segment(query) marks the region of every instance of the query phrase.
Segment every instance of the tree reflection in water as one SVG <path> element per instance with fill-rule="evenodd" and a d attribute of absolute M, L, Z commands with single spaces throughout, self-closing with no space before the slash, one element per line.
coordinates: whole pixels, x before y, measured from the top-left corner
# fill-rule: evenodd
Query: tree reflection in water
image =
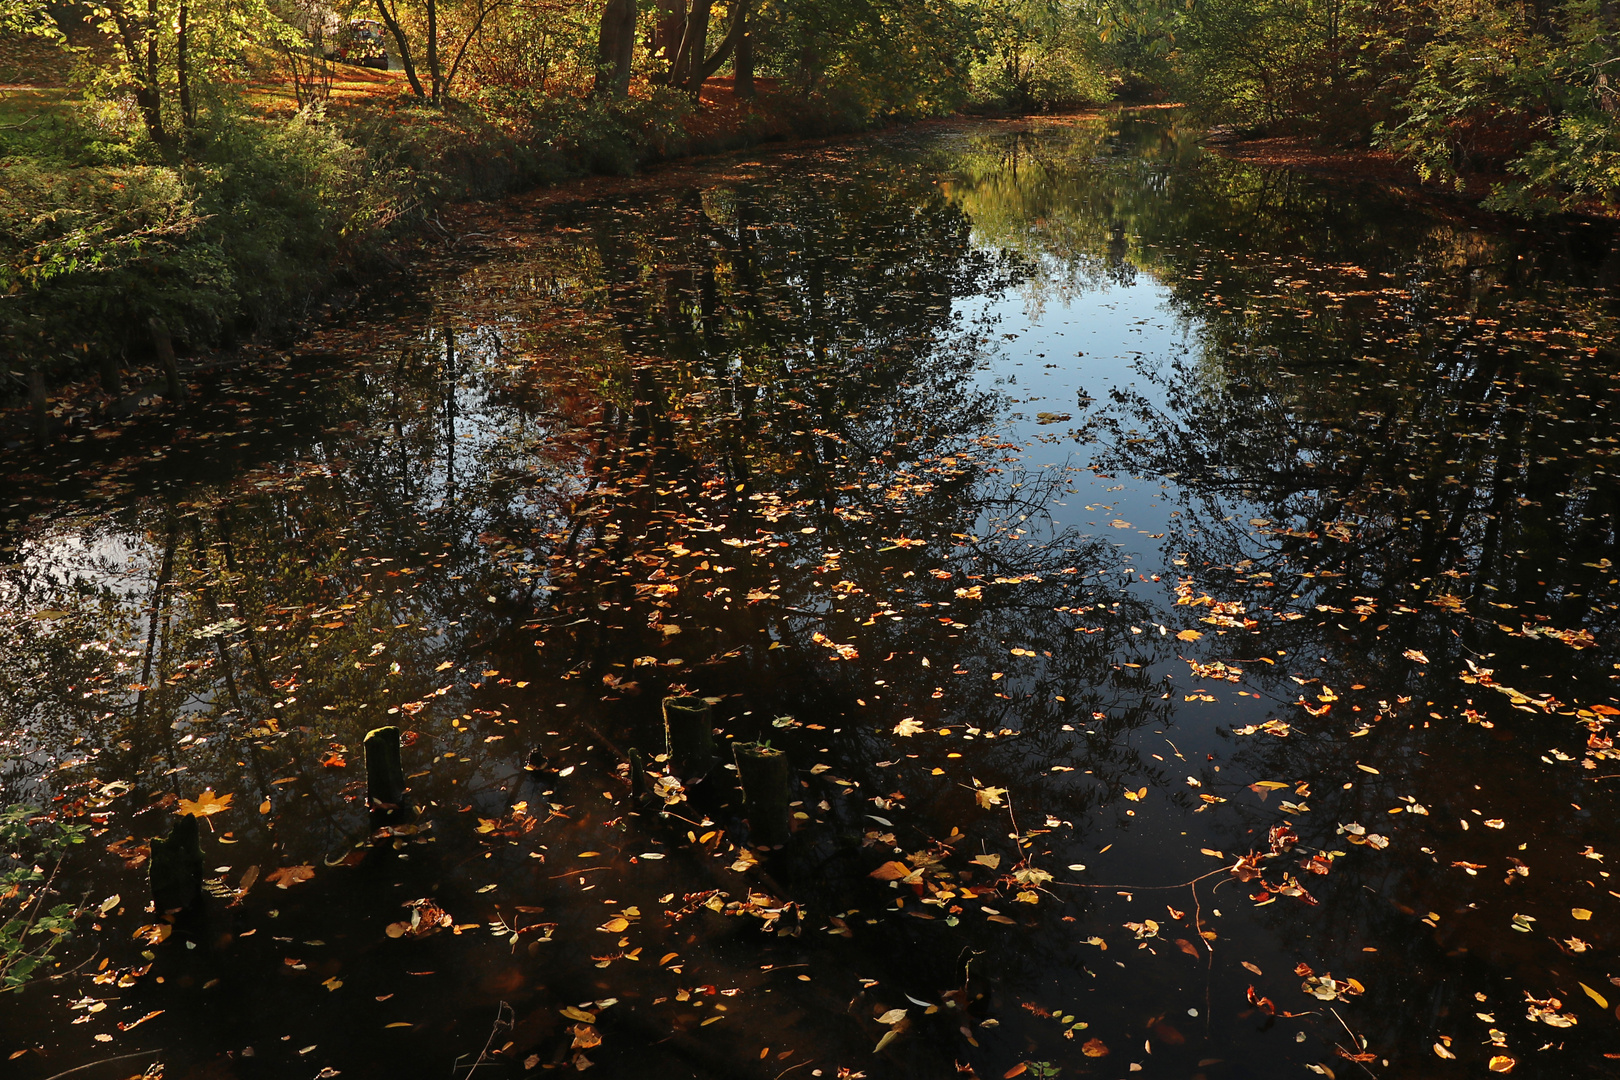
<path fill-rule="evenodd" d="M 142 1017 L 178 1076 L 254 1045 L 253 1068 L 399 1068 L 490 1047 L 503 1063 L 773 1077 L 794 1066 L 921 1078 L 970 1062 L 986 1078 L 1035 1061 L 1075 1070 L 1246 1076 L 1310 1066 L 1429 1076 L 1442 1036 L 1468 1069 L 1511 1053 L 1520 1075 L 1601 1075 L 1605 1018 L 1580 986 L 1610 994 L 1606 870 L 1608 763 L 1576 724 L 1613 695 L 1613 379 L 1605 263 L 1579 234 L 1530 237 L 1206 158 L 1172 113 L 872 141 L 675 173 L 604 202 L 513 209 L 474 264 L 441 274 L 430 298 L 324 331 L 303 357 L 221 383 L 199 408 L 23 471 L 7 525 L 6 799 L 46 800 L 103 828 L 95 855 L 70 864 L 63 894 L 124 897 L 69 950 L 138 968 L 144 848 L 180 797 L 232 795 L 205 842 L 218 896 L 204 924 L 183 924 L 107 1017 Z M 709 695 L 724 738 L 785 747 L 799 771 L 794 844 L 747 867 L 746 824 L 723 770 L 664 819 L 629 796 L 627 751 L 661 751 L 661 697 Z M 1009 303 L 1032 325 L 1143 289 L 1160 298 L 1186 346 L 1140 358 L 1065 429 L 1014 411 Z M 419 829 L 377 839 L 365 815 L 361 736 L 383 722 L 404 726 Z M 1162 534 L 1091 534 L 1069 497 L 1103 486 L 1177 506 Z M 51 1052 L 24 1062 L 40 1077 L 79 1062 L 88 1037 L 47 988 L 9 1011 Z M 1265 880 L 1299 879 L 1315 906 L 1224 873 L 1281 822 L 1300 838 Z M 1328 1003 L 1300 993 L 1297 963 L 1365 984 L 1366 994 Z M 391 941 L 405 903 L 428 897 L 454 930 Z M 1524 991 L 1580 1019 L 1558 1032 L 1524 1016 Z M 312 867 L 313 880 L 246 887 L 247 867 Z M 700 906 L 711 889 L 750 904 L 732 917 Z M 1375 1056 L 1352 1064 L 1343 1018 Z"/>

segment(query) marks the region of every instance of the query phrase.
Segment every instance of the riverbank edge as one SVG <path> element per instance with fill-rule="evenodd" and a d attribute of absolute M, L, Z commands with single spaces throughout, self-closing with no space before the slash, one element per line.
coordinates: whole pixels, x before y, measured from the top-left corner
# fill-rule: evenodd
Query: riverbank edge
<path fill-rule="evenodd" d="M 1511 219 L 1513 215 L 1481 206 L 1496 184 L 1512 179 L 1505 170 L 1498 168 L 1465 173 L 1460 188 L 1423 180 L 1411 163 L 1390 151 L 1366 147 L 1352 148 L 1326 145 L 1309 135 L 1247 135 L 1215 126 L 1200 143 L 1206 151 L 1230 161 L 1265 168 L 1286 169 L 1335 181 L 1372 184 L 1386 191 L 1405 193 L 1429 205 L 1496 220 Z M 1591 200 L 1577 209 L 1567 209 L 1539 219 L 1524 218 L 1518 220 L 1560 220 L 1620 223 L 1620 210 Z"/>
<path fill-rule="evenodd" d="M 525 209 L 605 195 L 665 180 L 670 169 L 697 167 L 729 155 L 767 147 L 772 152 L 811 149 L 884 132 L 924 131 L 984 124 L 1006 124 L 1073 119 L 1109 109 L 1160 108 L 1164 106 L 1089 106 L 1061 113 L 959 112 L 932 118 L 861 123 L 850 118 L 784 109 L 743 113 L 741 122 L 650 150 L 629 174 L 582 169 L 575 175 L 513 184 L 484 197 L 446 201 L 377 242 L 362 261 L 339 261 L 322 268 L 323 284 L 306 296 L 306 315 L 276 334 L 262 333 L 234 345 L 209 348 L 175 358 L 182 402 L 171 401 L 167 370 L 157 355 L 121 367 L 123 387 L 116 397 L 103 391 L 98 375 L 88 372 L 47 387 L 43 403 L 24 392 L 0 401 L 0 452 L 10 457 L 42 451 L 58 441 L 86 435 L 105 423 L 177 407 L 194 393 L 197 379 L 253 364 L 256 360 L 284 353 L 319 329 L 406 278 L 435 249 L 451 244 L 450 263 L 470 266 L 486 256 L 479 245 L 460 243 L 489 212 L 522 199 Z"/>

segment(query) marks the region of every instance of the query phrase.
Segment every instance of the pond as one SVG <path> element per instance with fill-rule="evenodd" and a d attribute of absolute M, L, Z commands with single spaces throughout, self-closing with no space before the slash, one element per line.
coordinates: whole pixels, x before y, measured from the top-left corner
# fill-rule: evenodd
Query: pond
<path fill-rule="evenodd" d="M 1613 236 L 1589 223 L 1525 224 L 1215 158 L 1173 109 L 1015 123 L 968 123 L 735 157 L 493 210 L 384 296 L 286 353 L 205 380 L 186 409 L 104 424 L 40 456 L 10 455 L 1 538 L 3 795 L 90 829 L 51 882 L 83 914 L 49 970 L 0 1005 L 5 1076 L 415 1076 L 917 1077 L 1613 1076 L 1620 1067 L 1620 894 L 1616 488 L 1620 449 Z M 200 821 L 206 897 L 167 919 L 150 905 L 151 844 L 186 813 Z M 397 726 L 412 811 L 368 812 L 365 733 Z M 737 788 L 766 742 L 792 773 Z M 702 699 L 676 719 L 678 761 L 665 761 L 664 699 Z"/>

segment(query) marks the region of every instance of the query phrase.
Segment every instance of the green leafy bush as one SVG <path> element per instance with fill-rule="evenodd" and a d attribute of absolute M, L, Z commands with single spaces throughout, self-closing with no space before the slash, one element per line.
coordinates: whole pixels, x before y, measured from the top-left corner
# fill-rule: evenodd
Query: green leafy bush
<path fill-rule="evenodd" d="M 51 960 L 57 945 L 72 933 L 76 909 L 71 902 L 45 906 L 60 863 L 71 846 L 83 843 L 88 827 L 67 825 L 41 818 L 38 808 L 16 804 L 0 807 L 0 992 L 18 989 Z M 50 863 L 49 872 L 41 867 L 42 862 Z"/>

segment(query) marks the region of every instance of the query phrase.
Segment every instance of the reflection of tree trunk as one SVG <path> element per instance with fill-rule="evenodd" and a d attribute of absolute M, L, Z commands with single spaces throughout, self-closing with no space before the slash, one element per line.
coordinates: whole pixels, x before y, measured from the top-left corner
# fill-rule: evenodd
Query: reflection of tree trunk
<path fill-rule="evenodd" d="M 445 502 L 446 507 L 454 505 L 456 497 L 455 455 L 457 450 L 456 411 L 456 394 L 459 381 L 456 366 L 456 342 L 454 328 L 447 325 L 445 329 L 446 341 L 446 360 L 443 384 L 446 388 L 446 469 Z"/>
<path fill-rule="evenodd" d="M 165 595 L 171 578 L 178 539 L 178 529 L 171 510 L 164 553 L 151 598 L 148 640 L 145 651 L 141 681 L 143 689 L 138 692 L 135 715 L 135 726 L 138 733 L 143 727 L 149 693 L 156 698 L 161 687 L 161 671 L 159 685 L 154 688 L 152 682 L 153 670 L 160 627 L 166 607 Z"/>
<path fill-rule="evenodd" d="M 637 7 L 637 0 L 608 0 L 601 17 L 598 46 L 596 79 L 593 94 L 624 97 L 628 91 L 634 54 Z"/>
<path fill-rule="evenodd" d="M 251 663 L 258 678 L 261 691 L 268 696 L 273 694 L 273 688 L 260 651 L 257 644 L 253 622 L 257 616 L 247 610 L 240 597 L 233 592 L 232 596 L 239 614 L 252 617 L 244 617 L 245 624 L 243 631 Z M 222 542 L 222 550 L 227 572 L 235 573 L 234 547 L 227 508 L 222 506 L 216 514 L 216 528 Z"/>

